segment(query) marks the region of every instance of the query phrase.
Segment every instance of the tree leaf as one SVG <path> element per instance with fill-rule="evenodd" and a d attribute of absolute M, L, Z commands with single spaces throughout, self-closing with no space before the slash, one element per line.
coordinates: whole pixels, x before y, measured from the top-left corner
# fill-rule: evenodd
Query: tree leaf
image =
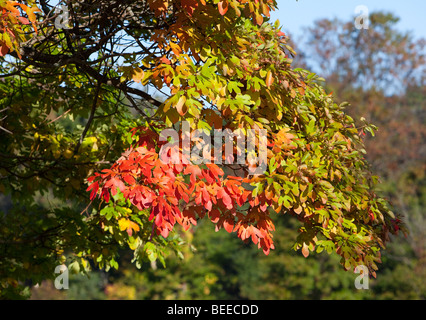
<path fill-rule="evenodd" d="M 184 116 L 187 111 L 185 108 L 185 104 L 187 100 L 186 96 L 184 95 L 183 95 L 179 98 L 178 102 L 175 107 L 179 114 L 179 115 Z"/>
<path fill-rule="evenodd" d="M 219 2 L 218 5 L 219 12 L 221 15 L 225 15 L 228 10 L 228 0 L 223 0 Z"/>
<path fill-rule="evenodd" d="M 272 74 L 271 70 L 269 70 L 266 77 L 266 81 L 265 82 L 267 87 L 270 88 L 274 81 L 274 78 Z"/>

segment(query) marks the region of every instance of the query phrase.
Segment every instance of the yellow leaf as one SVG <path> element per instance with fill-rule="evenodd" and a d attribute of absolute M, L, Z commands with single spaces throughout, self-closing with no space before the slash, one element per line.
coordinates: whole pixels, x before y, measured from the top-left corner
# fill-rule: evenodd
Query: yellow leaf
<path fill-rule="evenodd" d="M 169 43 L 171 49 L 176 56 L 180 56 L 178 55 L 182 54 L 182 50 L 180 46 L 178 44 L 171 42 L 170 41 L 170 45 Z"/>
<path fill-rule="evenodd" d="M 28 18 L 32 24 L 35 31 L 36 32 L 37 32 L 37 28 L 35 23 L 36 21 L 36 14 L 35 16 L 34 12 L 41 12 L 41 11 L 38 7 L 34 6 L 26 9 L 26 13 L 28 17 Z"/>
<path fill-rule="evenodd" d="M 118 221 L 120 231 L 124 231 L 124 230 L 128 229 L 131 221 L 125 218 L 123 218 Z"/>
<path fill-rule="evenodd" d="M 182 116 L 187 112 L 183 110 L 183 108 L 187 99 L 186 100 L 186 96 L 182 95 L 179 100 L 176 106 L 176 109 L 181 116 Z"/>
<path fill-rule="evenodd" d="M 144 76 L 144 72 L 141 68 L 137 67 L 132 70 L 132 79 L 136 82 L 140 83 Z"/>

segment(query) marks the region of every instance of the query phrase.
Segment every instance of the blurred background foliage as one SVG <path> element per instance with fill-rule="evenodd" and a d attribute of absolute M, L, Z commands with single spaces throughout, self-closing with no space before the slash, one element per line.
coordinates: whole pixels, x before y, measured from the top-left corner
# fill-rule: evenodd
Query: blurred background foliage
<path fill-rule="evenodd" d="M 57 291 L 51 282 L 44 282 L 32 290 L 32 299 L 426 299 L 426 287 L 425 209 L 426 201 L 426 82 L 425 39 L 415 40 L 412 34 L 400 31 L 397 26 L 398 17 L 391 13 L 377 12 L 370 15 L 370 28 L 366 30 L 355 30 L 353 21 L 319 20 L 307 29 L 302 40 L 292 39 L 298 54 L 294 64 L 314 71 L 325 78 L 327 91 L 333 92 L 336 102 L 350 101 L 347 111 L 355 120 L 365 116 L 367 122 L 375 124 L 380 129 L 374 138 L 367 131 L 365 136 L 368 159 L 374 172 L 381 177 L 381 191 L 393 204 L 395 211 L 403 214 L 410 233 L 408 237 L 401 235 L 393 239 L 383 254 L 382 263 L 375 279 L 369 279 L 369 290 L 357 290 L 353 283 L 358 274 L 342 271 L 336 257 L 323 253 L 310 255 L 307 259 L 292 250 L 293 240 L 297 237 L 298 222 L 286 216 L 274 216 L 278 232 L 273 233 L 276 249 L 266 256 L 254 246 L 243 243 L 233 235 L 223 231 L 215 232 L 213 224 L 208 221 L 200 221 L 196 227 L 182 235 L 188 244 L 182 258 L 172 253 L 166 260 L 166 269 L 162 265 L 146 264 L 139 270 L 130 262 L 132 253 L 124 251 L 120 253 L 119 269 L 106 272 L 100 270 L 91 272 L 88 276 L 70 275 L 70 290 Z"/>

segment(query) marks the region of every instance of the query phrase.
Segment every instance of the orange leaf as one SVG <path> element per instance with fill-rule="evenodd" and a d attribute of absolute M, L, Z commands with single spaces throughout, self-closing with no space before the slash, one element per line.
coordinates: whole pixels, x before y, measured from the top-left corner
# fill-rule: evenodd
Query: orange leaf
<path fill-rule="evenodd" d="M 164 56 L 160 58 L 159 61 L 164 64 L 170 65 L 171 63 L 171 61 L 166 57 Z"/>
<path fill-rule="evenodd" d="M 159 16 L 163 14 L 167 11 L 168 7 L 168 1 L 162 0 L 148 0 L 148 3 L 151 10 L 154 11 L 157 16 Z"/>
<path fill-rule="evenodd" d="M 223 223 L 223 225 L 226 231 L 230 233 L 232 233 L 234 226 L 234 221 L 231 219 L 226 219 Z"/>
<path fill-rule="evenodd" d="M 213 174 L 216 178 L 220 176 L 223 176 L 224 174 L 223 170 L 215 164 L 214 163 L 210 164 L 207 163 L 206 165 L 208 168 Z"/>
<path fill-rule="evenodd" d="M 307 243 L 303 243 L 302 253 L 305 258 L 309 256 L 309 252 L 308 245 L 305 244 Z"/>
<path fill-rule="evenodd" d="M 270 17 L 270 12 L 269 8 L 267 4 L 263 3 L 263 6 L 262 7 L 264 15 L 267 15 L 265 16 Z"/>
<path fill-rule="evenodd" d="M 257 13 L 256 14 L 256 22 L 258 25 L 262 25 L 263 21 L 263 16 Z"/>
<path fill-rule="evenodd" d="M 297 208 L 293 210 L 298 214 L 300 214 L 302 211 L 302 207 L 300 206 Z"/>
<path fill-rule="evenodd" d="M 135 232 L 139 232 L 140 230 L 140 229 L 139 225 L 132 221 L 129 221 L 129 227 L 135 231 Z"/>
<path fill-rule="evenodd" d="M 10 11 L 11 14 L 15 16 L 19 16 L 20 13 L 18 9 L 14 7 L 18 4 L 10 1 L 7 1 L 5 6 L 4 7 L 9 11 Z"/>
<path fill-rule="evenodd" d="M 171 42 L 170 43 L 170 47 L 175 55 L 178 56 L 181 54 L 182 54 L 182 50 L 180 46 L 178 44 Z"/>
<path fill-rule="evenodd" d="M 218 3 L 219 12 L 221 15 L 225 15 L 228 10 L 228 0 L 223 0 Z"/>
<path fill-rule="evenodd" d="M 266 84 L 268 88 L 273 84 L 274 80 L 271 70 L 269 70 L 266 77 Z"/>

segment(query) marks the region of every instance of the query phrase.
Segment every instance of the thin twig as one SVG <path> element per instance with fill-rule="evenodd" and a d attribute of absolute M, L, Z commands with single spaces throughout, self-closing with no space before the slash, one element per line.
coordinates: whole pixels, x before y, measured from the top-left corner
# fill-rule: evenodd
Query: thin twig
<path fill-rule="evenodd" d="M 87 206 L 80 214 L 81 216 L 85 211 L 87 215 L 89 218 L 89 214 L 88 211 L 87 211 L 89 207 L 92 203 L 94 201 L 90 201 L 90 202 Z"/>
<path fill-rule="evenodd" d="M 89 118 L 84 129 L 75 149 L 74 153 L 77 154 L 82 143 L 89 129 L 91 124 L 93 121 L 97 105 L 99 95 L 102 83 L 100 82 L 98 82 L 93 103 L 89 117 Z"/>
<path fill-rule="evenodd" d="M 11 134 L 12 136 L 13 134 L 14 133 L 5 128 L 1 126 L 0 125 L 0 129 L 6 132 L 7 133 Z"/>
<path fill-rule="evenodd" d="M 50 124 L 58 120 L 62 117 L 69 113 L 72 109 L 71 107 L 70 109 L 65 112 L 56 118 L 50 121 L 49 124 Z"/>

